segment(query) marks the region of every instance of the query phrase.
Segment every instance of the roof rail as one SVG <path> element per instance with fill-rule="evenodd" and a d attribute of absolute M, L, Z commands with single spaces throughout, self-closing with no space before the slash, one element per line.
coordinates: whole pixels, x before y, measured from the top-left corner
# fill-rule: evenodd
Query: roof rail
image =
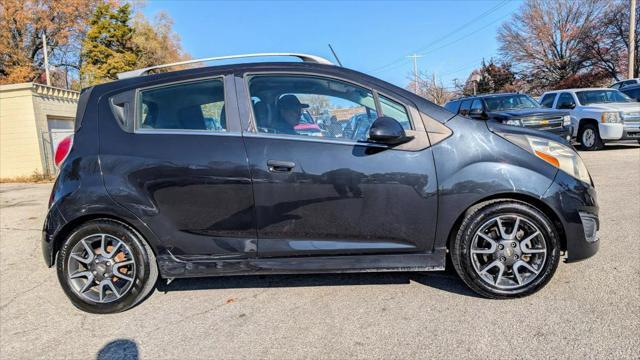
<path fill-rule="evenodd" d="M 169 67 L 190 64 L 204 62 L 224 60 L 257 57 L 296 57 L 305 62 L 317 63 L 319 64 L 334 65 L 332 62 L 324 58 L 318 56 L 298 53 L 253 53 L 247 54 L 222 56 L 189 60 L 178 62 L 153 66 L 124 72 L 117 74 L 118 79 L 123 79 L 141 76 L 152 70 Z"/>

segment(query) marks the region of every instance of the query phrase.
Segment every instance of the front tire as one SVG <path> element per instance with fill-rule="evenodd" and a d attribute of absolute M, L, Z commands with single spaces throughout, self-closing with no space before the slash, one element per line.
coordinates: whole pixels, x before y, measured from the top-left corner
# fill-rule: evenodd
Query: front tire
<path fill-rule="evenodd" d="M 560 258 L 558 234 L 553 224 L 544 213 L 529 204 L 514 200 L 494 200 L 479 204 L 468 210 L 457 234 L 450 248 L 452 262 L 461 279 L 473 290 L 484 297 L 495 299 L 515 298 L 529 295 L 539 290 L 547 284 L 555 272 Z"/>
<path fill-rule="evenodd" d="M 604 143 L 599 134 L 599 130 L 597 124 L 589 123 L 581 126 L 578 137 L 580 144 L 581 149 L 587 151 L 601 150 L 604 146 Z"/>
<path fill-rule="evenodd" d="M 57 255 L 56 267 L 59 281 L 65 293 L 76 307 L 86 312 L 104 314 L 124 311 L 134 306 L 143 299 L 154 289 L 158 276 L 158 270 L 156 260 L 152 250 L 143 238 L 132 228 L 120 222 L 108 219 L 96 219 L 83 224 L 77 228 L 66 238 Z"/>

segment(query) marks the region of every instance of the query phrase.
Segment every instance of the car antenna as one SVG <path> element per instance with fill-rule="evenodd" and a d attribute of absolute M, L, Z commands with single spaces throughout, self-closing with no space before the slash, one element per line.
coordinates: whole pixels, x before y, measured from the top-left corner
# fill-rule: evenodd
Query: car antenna
<path fill-rule="evenodd" d="M 337 62 L 340 67 L 344 67 L 343 66 L 336 53 L 331 45 L 332 44 L 328 44 L 329 47 L 333 55 Z"/>

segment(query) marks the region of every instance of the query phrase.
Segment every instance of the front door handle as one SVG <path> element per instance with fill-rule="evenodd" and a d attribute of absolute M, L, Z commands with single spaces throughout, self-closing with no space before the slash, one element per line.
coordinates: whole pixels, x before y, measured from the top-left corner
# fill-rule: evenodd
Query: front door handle
<path fill-rule="evenodd" d="M 295 163 L 294 162 L 286 161 L 272 160 L 268 160 L 267 163 L 269 171 L 274 172 L 289 172 L 295 167 Z"/>

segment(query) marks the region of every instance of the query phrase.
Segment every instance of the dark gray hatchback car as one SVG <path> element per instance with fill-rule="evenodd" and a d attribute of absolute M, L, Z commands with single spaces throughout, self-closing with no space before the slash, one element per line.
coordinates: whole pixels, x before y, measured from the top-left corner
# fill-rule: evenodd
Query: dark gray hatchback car
<path fill-rule="evenodd" d="M 76 307 L 89 312 L 109 313 L 127 310 L 152 292 L 159 277 L 167 279 L 216 275 L 444 270 L 448 254 L 461 279 L 477 293 L 493 299 L 525 296 L 542 288 L 551 278 L 563 254 L 569 262 L 586 258 L 598 251 L 598 210 L 594 185 L 580 157 L 569 144 L 541 131 L 463 118 L 401 88 L 310 55 L 290 54 L 305 61 L 223 65 L 145 75 L 154 68 L 131 72 L 122 79 L 82 90 L 73 137 L 62 142 L 55 155 L 61 170 L 53 189 L 43 232 L 42 249 L 47 266 L 56 266 L 61 286 Z M 330 116 L 335 126 L 359 113 L 371 117 L 368 130 L 346 137 L 337 125 L 330 131 L 308 131 L 300 121 L 303 111 L 312 116 Z"/>

